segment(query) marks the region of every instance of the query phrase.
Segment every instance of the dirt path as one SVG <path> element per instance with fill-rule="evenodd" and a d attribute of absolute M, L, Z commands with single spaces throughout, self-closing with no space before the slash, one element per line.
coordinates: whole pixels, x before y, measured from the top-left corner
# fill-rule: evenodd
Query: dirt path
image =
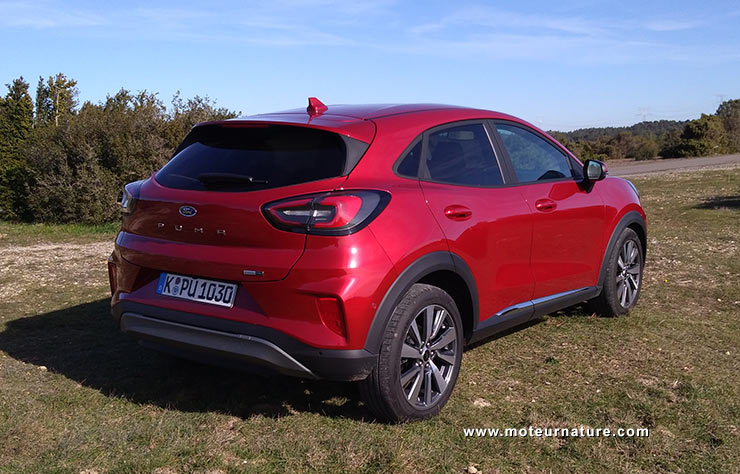
<path fill-rule="evenodd" d="M 113 241 L 86 244 L 48 243 L 25 246 L 5 246 L 0 253 L 0 302 L 11 302 L 29 286 L 39 287 L 73 285 L 89 285 L 91 281 L 107 284 L 106 274 L 107 270 L 106 261 L 113 248 Z"/>
<path fill-rule="evenodd" d="M 625 177 L 672 171 L 690 171 L 704 169 L 714 168 L 735 167 L 740 166 L 740 154 L 728 155 L 692 158 L 660 159 L 640 162 L 630 161 L 612 161 L 607 163 L 610 175 Z"/>

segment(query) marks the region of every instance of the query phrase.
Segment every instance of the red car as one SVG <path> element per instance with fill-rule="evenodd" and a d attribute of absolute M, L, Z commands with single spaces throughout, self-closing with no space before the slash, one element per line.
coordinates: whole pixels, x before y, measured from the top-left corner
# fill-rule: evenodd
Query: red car
<path fill-rule="evenodd" d="M 308 108 L 202 124 L 194 127 L 168 163 L 150 178 L 126 185 L 122 202 L 124 218 L 109 265 L 112 313 L 121 330 L 150 347 L 203 361 L 266 367 L 280 373 L 307 378 L 359 381 L 366 404 L 377 417 L 397 421 L 423 419 L 438 413 L 450 396 L 459 372 L 464 346 L 531 319 L 584 301 L 604 316 L 628 312 L 639 298 L 646 247 L 646 221 L 635 186 L 623 179 L 608 176 L 604 163 L 588 160 L 584 164 L 546 133 L 515 117 L 491 111 L 440 105 L 325 105 L 311 97 Z"/>

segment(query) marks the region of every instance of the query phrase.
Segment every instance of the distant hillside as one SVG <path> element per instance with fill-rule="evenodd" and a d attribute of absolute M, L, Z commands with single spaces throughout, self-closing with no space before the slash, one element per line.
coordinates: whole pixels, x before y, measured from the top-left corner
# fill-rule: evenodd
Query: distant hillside
<path fill-rule="evenodd" d="M 681 131 L 690 120 L 679 121 L 671 120 L 659 120 L 655 121 L 644 121 L 631 126 L 621 127 L 615 127 L 587 128 L 579 129 L 569 132 L 554 132 L 575 141 L 590 141 L 595 140 L 601 137 L 612 137 L 624 132 L 629 132 L 636 136 L 659 136 L 676 130 Z"/>
<path fill-rule="evenodd" d="M 714 115 L 703 114 L 695 120 L 676 121 L 670 120 L 645 121 L 626 127 L 585 128 L 567 132 L 552 131 L 550 134 L 583 160 L 588 158 L 601 160 L 614 159 L 630 159 L 641 160 L 659 157 L 679 157 L 717 155 L 740 150 L 740 99 L 723 102 Z"/>

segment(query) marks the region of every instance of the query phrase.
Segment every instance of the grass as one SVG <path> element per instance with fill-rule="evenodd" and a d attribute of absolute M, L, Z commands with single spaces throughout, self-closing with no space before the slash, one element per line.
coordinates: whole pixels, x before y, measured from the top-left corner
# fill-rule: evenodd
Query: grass
<path fill-rule="evenodd" d="M 15 223 L 0 221 L 0 246 L 11 244 L 26 244 L 36 242 L 75 242 L 79 243 L 99 240 L 114 237 L 121 224 L 117 222 L 98 224 L 43 224 Z"/>
<path fill-rule="evenodd" d="M 454 396 L 440 415 L 429 422 L 401 425 L 371 423 L 352 385 L 279 378 L 266 379 L 179 361 L 145 350 L 119 334 L 108 315 L 106 260 L 115 229 L 105 228 L 0 225 L 0 279 L 0 472 L 160 472 L 462 472 L 471 463 L 484 472 L 740 472 L 740 169 L 721 171 L 669 174 L 632 180 L 640 191 L 649 218 L 648 257 L 641 303 L 627 318 L 597 318 L 576 309 L 556 314 L 467 351 Z M 462 429 L 468 427 L 648 427 L 650 438 L 464 438 Z"/>

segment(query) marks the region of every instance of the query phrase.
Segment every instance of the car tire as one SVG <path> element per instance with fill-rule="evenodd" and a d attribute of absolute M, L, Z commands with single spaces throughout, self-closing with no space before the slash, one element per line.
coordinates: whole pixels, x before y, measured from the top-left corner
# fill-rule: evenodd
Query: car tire
<path fill-rule="evenodd" d="M 463 344 L 463 327 L 458 308 L 450 295 L 440 288 L 425 284 L 414 284 L 407 292 L 394 310 L 386 325 L 376 367 L 366 379 L 360 382 L 360 391 L 367 408 L 379 419 L 392 422 L 401 422 L 427 419 L 437 414 L 449 399 L 457 379 L 462 358 Z"/>
<path fill-rule="evenodd" d="M 615 316 L 627 313 L 638 302 L 643 279 L 643 246 L 635 231 L 629 228 L 625 228 L 620 235 L 607 258 L 602 291 L 598 296 L 588 302 L 587 309 L 602 316 Z"/>

